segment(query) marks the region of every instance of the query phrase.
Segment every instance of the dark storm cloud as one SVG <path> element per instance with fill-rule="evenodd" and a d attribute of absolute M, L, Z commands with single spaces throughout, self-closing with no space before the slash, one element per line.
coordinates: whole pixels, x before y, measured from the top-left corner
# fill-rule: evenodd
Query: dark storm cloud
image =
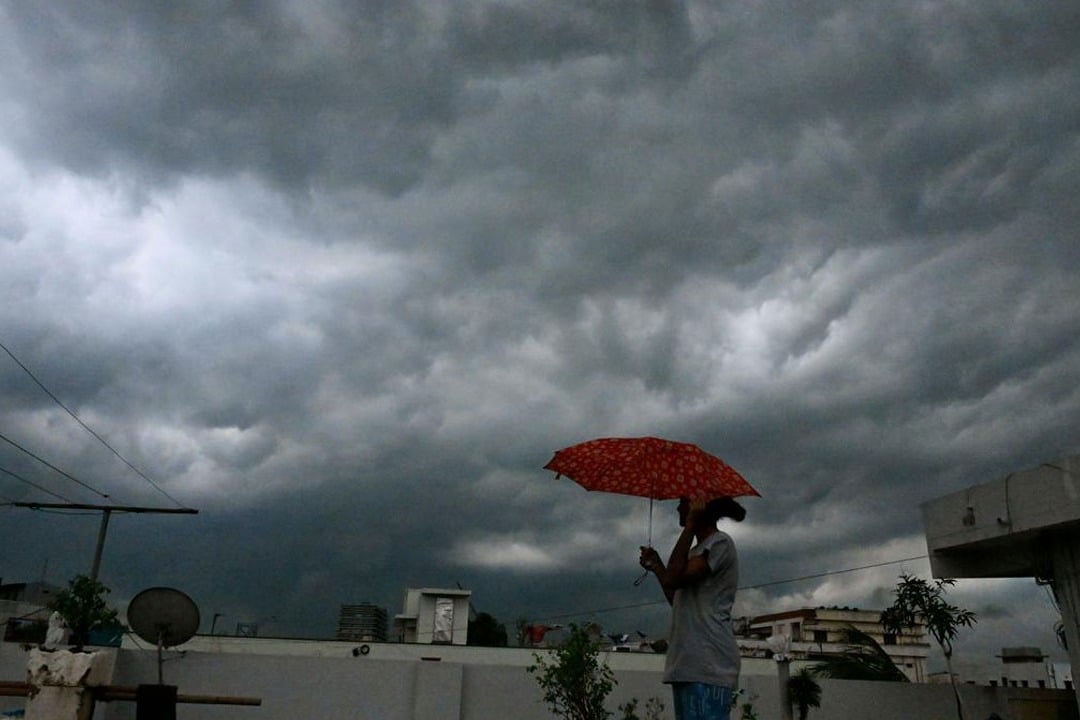
<path fill-rule="evenodd" d="M 476 6 L 464 12 L 453 14 L 448 21 L 450 41 L 467 68 L 483 72 L 509 72 L 539 63 L 550 64 L 594 56 L 626 57 L 640 60 L 646 69 L 671 65 L 692 51 L 692 30 L 684 4 L 667 0 L 648 0 L 628 3 L 605 0 L 587 3 L 571 3 L 558 1 L 525 4 L 497 3 Z"/>
<path fill-rule="evenodd" d="M 8 8 L 8 21 L 22 29 L 9 51 L 9 59 L 23 71 L 12 84 L 42 123 L 23 128 L 24 139 L 60 162 L 89 173 L 125 172 L 129 168 L 169 176 L 187 173 L 229 174 L 251 170 L 288 186 L 359 180 L 393 193 L 410 186 L 425 168 L 434 131 L 453 118 L 452 98 L 455 84 L 442 48 L 428 44 L 423 6 L 380 3 L 306 6 L 284 3 L 194 7 L 142 3 Z"/>
<path fill-rule="evenodd" d="M 486 73 L 490 65 L 561 61 L 569 57 L 628 53 L 621 41 L 636 36 L 644 53 L 664 55 L 685 47 L 686 21 L 672 3 L 653 2 L 637 4 L 606 3 L 565 13 L 566 2 L 519 9 L 498 5 L 455 12 L 420 4 L 371 2 L 305 4 L 282 2 L 192 8 L 144 3 L 7 8 L 9 23 L 23 30 L 13 37 L 7 60 L 21 70 L 8 85 L 27 103 L 29 115 L 45 120 L 22 127 L 23 139 L 54 159 L 82 171 L 101 173 L 123 166 L 171 176 L 187 173 L 231 174 L 251 170 L 290 187 L 358 182 L 395 195 L 414 185 L 428 169 L 437 134 L 455 121 L 470 68 Z"/>
<path fill-rule="evenodd" d="M 697 442 L 733 463 L 763 492 L 735 533 L 744 557 L 742 612 L 770 612 L 801 604 L 883 605 L 901 569 L 927 575 L 925 560 L 800 581 L 805 575 L 907 559 L 925 552 L 917 505 L 944 493 L 1077 452 L 1080 313 L 1076 312 L 1080 12 L 1063 3 L 884 4 L 809 2 L 780 14 L 761 6 L 647 2 L 495 3 L 3 4 L 0 16 L 0 214 L 0 338 L 68 405 L 169 493 L 155 490 L 83 431 L 4 357 L 0 357 L 0 430 L 123 502 L 198 505 L 198 517 L 119 516 L 110 529 L 105 577 L 122 599 L 153 583 L 180 586 L 231 623 L 274 617 L 278 633 L 328 634 L 339 603 L 374 600 L 396 611 L 405 586 L 462 584 L 475 590 L 474 604 L 502 619 L 597 619 L 621 631 L 662 629 L 664 609 L 653 588 L 634 588 L 636 546 L 645 541 L 647 502 L 589 494 L 540 470 L 555 449 L 595 435 L 658 434 Z M 25 551 L 4 551 L 0 575 L 62 578 L 85 567 L 97 520 L 3 509 L 4 536 L 26 538 Z M 1006 630 L 997 608 L 1021 614 L 1034 583 L 960 588 L 993 627 L 979 647 L 988 653 Z M 0 465 L 81 502 L 102 499 L 3 447 Z M 1052 623 L 1027 622 L 1016 642 L 1050 648 Z M 676 529 L 670 504 L 656 506 L 654 540 L 665 545 Z M 4 476 L 0 497 L 43 500 L 39 488 Z"/>

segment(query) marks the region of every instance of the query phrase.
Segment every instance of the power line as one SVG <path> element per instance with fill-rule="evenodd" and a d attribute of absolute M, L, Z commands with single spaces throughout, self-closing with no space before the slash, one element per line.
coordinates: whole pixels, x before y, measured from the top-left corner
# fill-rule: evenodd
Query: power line
<path fill-rule="evenodd" d="M 842 574 L 929 558 L 927 554 L 922 555 L 837 570 L 829 571 L 786 579 L 737 587 L 740 591 L 760 588 Z M 613 607 L 603 608 L 559 615 L 548 616 L 545 620 L 556 620 L 617 611 L 642 608 L 657 605 L 666 604 L 667 600 L 658 600 Z"/>
<path fill-rule="evenodd" d="M 0 472 L 12 477 L 45 493 L 51 496 L 66 502 L 71 502 L 70 499 L 65 497 L 23 477 L 18 474 L 3 467 L 0 467 Z"/>
<path fill-rule="evenodd" d="M 883 562 L 839 570 L 819 573 L 783 580 L 773 581 L 750 586 L 741 587 L 740 590 L 751 589 L 755 589 L 793 582 L 864 570 L 923 559 L 929 557 L 924 554 L 918 556 Z"/>
<path fill-rule="evenodd" d="M 31 370 L 14 355 L 10 349 L 0 342 L 0 347 L 34 382 L 48 396 L 81 426 L 109 450 L 129 468 L 161 494 L 179 506 L 183 505 L 168 493 L 129 461 L 101 436 L 80 419 L 76 413 L 69 408 L 37 378 Z"/>
<path fill-rule="evenodd" d="M 104 498 L 109 498 L 109 495 L 99 490 L 80 480 L 69 473 L 53 465 L 29 450 L 25 448 L 1 433 L 0 434 L 0 439 L 6 442 L 41 463 L 70 480 Z"/>

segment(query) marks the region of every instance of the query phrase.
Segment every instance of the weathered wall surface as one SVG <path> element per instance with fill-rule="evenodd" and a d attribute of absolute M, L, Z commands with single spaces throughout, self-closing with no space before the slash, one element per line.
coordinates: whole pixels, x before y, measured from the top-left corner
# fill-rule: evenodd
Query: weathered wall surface
<path fill-rule="evenodd" d="M 363 657 L 313 657 L 187 651 L 184 655 L 170 651 L 164 666 L 165 683 L 177 685 L 181 694 L 260 697 L 262 707 L 178 705 L 178 720 L 295 720 L 303 717 L 336 720 L 551 720 L 535 681 L 521 666 Z M 822 680 L 822 707 L 811 712 L 810 720 L 956 720 L 952 689 L 947 685 L 905 684 Z M 968 720 L 986 720 L 993 712 L 1008 720 L 1077 720 L 1076 709 L 1071 691 L 965 686 L 961 687 Z M 657 696 L 664 704 L 663 720 L 672 720 L 668 688 L 661 683 L 659 671 L 616 670 L 618 685 L 610 698 L 610 710 L 637 697 L 639 716 L 643 717 L 646 699 Z M 120 650 L 112 681 L 115 686 L 157 682 L 157 656 L 154 650 Z M 776 679 L 765 674 L 747 674 L 742 678 L 743 700 L 752 702 L 761 720 L 780 719 Z M 25 678 L 27 655 L 16 646 L 0 642 L 0 681 Z M 131 702 L 100 703 L 94 716 L 98 720 L 135 720 L 135 705 Z M 0 711 L 23 706 L 18 698 L 0 698 Z"/>
<path fill-rule="evenodd" d="M 190 653 L 165 665 L 165 681 L 179 686 L 182 693 L 262 697 L 261 708 L 193 706 L 178 707 L 178 719 L 189 720 L 196 718 L 239 720 L 291 720 L 317 717 L 324 720 L 551 720 L 534 678 L 519 667 L 417 661 L 226 655 Z M 952 689 L 946 685 L 908 684 L 822 680 L 822 707 L 811 712 L 810 720 L 956 720 Z M 968 720 L 986 720 L 993 712 L 1008 720 L 1076 717 L 1071 691 L 961 686 Z M 663 719 L 672 719 L 669 692 L 657 672 L 616 671 L 617 686 L 610 698 L 611 710 L 635 697 L 642 717 L 646 699 L 657 696 L 665 705 Z M 765 675 L 745 676 L 743 699 L 751 699 L 761 720 L 780 718 L 776 679 Z M 156 655 L 147 651 L 124 651 L 117 663 L 115 684 L 135 684 L 156 678 Z M 131 720 L 136 716 L 131 703 L 111 703 L 104 720 Z"/>

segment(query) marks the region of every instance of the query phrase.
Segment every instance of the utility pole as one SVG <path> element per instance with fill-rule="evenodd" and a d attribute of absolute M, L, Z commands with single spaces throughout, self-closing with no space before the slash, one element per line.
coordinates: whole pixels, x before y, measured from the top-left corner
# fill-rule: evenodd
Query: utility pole
<path fill-rule="evenodd" d="M 199 510 L 191 508 L 160 508 L 129 506 L 70 503 L 51 503 L 15 502 L 11 506 L 34 509 L 89 510 L 103 512 L 91 568 L 90 575 L 91 580 L 97 580 L 109 521 L 113 512 L 132 513 L 181 514 L 197 514 Z"/>

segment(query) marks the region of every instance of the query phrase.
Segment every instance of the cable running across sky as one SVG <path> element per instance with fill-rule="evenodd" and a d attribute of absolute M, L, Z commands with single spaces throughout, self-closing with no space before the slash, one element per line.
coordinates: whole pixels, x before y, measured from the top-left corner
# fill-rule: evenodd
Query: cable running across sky
<path fill-rule="evenodd" d="M 854 567 L 779 580 L 738 587 L 740 591 L 760 588 L 842 574 L 870 569 L 919 560 L 928 559 L 928 555 L 915 556 Z M 659 600 L 620 606 L 549 616 L 543 621 L 551 621 L 576 617 L 587 616 L 604 613 L 666 604 L 666 600 Z"/>
<path fill-rule="evenodd" d="M 74 411 L 69 408 L 51 391 L 43 383 L 4 343 L 0 341 L 0 347 L 31 379 L 39 388 L 85 430 L 97 440 L 130 469 L 160 493 L 177 505 L 183 507 L 182 503 L 177 500 L 130 462 L 117 450 L 100 435 L 85 423 Z M 109 495 L 95 491 L 104 498 Z M 69 479 L 75 479 L 70 476 L 65 474 Z"/>

